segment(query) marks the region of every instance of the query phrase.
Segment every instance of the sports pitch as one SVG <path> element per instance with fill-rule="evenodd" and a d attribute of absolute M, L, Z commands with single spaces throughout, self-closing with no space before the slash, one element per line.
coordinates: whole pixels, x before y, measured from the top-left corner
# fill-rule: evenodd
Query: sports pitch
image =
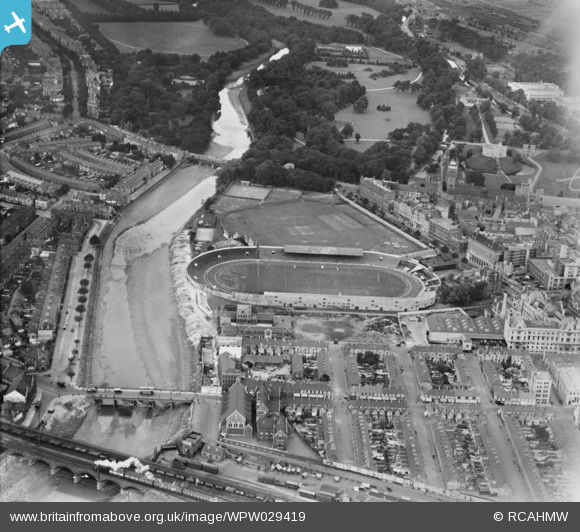
<path fill-rule="evenodd" d="M 228 291 L 255 293 L 273 292 L 385 297 L 412 297 L 418 294 L 422 287 L 418 280 L 403 272 L 370 266 L 360 265 L 324 263 L 283 262 L 246 259 L 217 264 L 210 267 L 204 273 L 205 282 L 209 285 Z"/>
<path fill-rule="evenodd" d="M 422 249 L 411 241 L 347 204 L 335 205 L 312 201 L 298 201 L 279 205 L 269 205 L 232 212 L 224 216 L 222 223 L 230 233 L 237 232 L 252 238 L 261 246 L 305 245 L 345 247 L 357 247 L 369 251 L 379 251 L 392 254 L 406 254 Z"/>

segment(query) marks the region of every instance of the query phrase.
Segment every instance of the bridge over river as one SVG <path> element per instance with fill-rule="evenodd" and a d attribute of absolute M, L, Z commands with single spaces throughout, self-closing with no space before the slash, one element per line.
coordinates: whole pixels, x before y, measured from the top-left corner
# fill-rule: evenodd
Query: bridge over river
<path fill-rule="evenodd" d="M 166 402 L 174 404 L 181 403 L 192 403 L 195 401 L 197 394 L 191 391 L 169 390 L 156 390 L 144 391 L 140 389 L 114 388 L 93 388 L 86 389 L 86 397 L 91 397 L 98 403 L 106 405 L 122 404 L 131 401 L 138 401 L 146 403 L 161 402 Z"/>
<path fill-rule="evenodd" d="M 72 476 L 75 484 L 88 477 L 95 479 L 98 491 L 108 483 L 117 484 L 122 490 L 131 488 L 142 492 L 150 487 L 173 495 L 180 499 L 210 502 L 247 502 L 255 500 L 259 496 L 262 500 L 273 497 L 267 487 L 251 485 L 252 483 L 204 471 L 187 469 L 183 470 L 144 459 L 139 459 L 140 465 L 145 467 L 139 473 L 134 466 L 112 468 L 113 463 L 135 461 L 134 457 L 112 450 L 77 440 L 63 437 L 4 421 L 0 425 L 0 439 L 3 447 L 9 454 L 22 456 L 28 458 L 30 463 L 41 462 L 48 465 L 53 475 L 62 470 L 68 471 Z M 295 495 L 278 494 L 275 496 L 286 501 L 300 499 Z"/>

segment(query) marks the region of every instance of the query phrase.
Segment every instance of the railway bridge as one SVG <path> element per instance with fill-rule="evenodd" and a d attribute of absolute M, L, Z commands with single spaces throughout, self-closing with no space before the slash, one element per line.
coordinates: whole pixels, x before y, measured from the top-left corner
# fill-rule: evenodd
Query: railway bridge
<path fill-rule="evenodd" d="M 134 457 L 109 449 L 3 421 L 0 425 L 0 433 L 2 446 L 8 453 L 28 458 L 32 463 L 41 462 L 49 466 L 52 474 L 64 469 L 72 474 L 75 484 L 83 478 L 90 477 L 96 481 L 97 489 L 101 489 L 109 482 L 123 489 L 135 489 L 142 493 L 146 489 L 150 488 L 168 493 L 179 499 L 209 502 L 232 502 L 273 501 L 271 490 L 251 482 L 222 475 L 215 471 L 177 468 L 143 459 L 137 464 Z M 275 495 L 282 501 L 301 500 L 297 495 L 284 493 Z M 125 462 L 121 468 L 119 462 Z"/>
<path fill-rule="evenodd" d="M 76 484 L 83 478 L 91 478 L 96 481 L 97 489 L 102 489 L 108 482 L 117 485 L 121 490 L 134 489 L 142 493 L 150 487 L 173 495 L 180 499 L 210 502 L 233 502 L 246 501 L 252 497 L 221 492 L 205 486 L 205 482 L 201 479 L 216 478 L 215 474 L 199 472 L 194 473 L 178 471 L 171 467 L 145 460 L 138 460 L 143 469 L 129 466 L 116 469 L 110 466 L 114 463 L 126 462 L 135 464 L 135 458 L 113 450 L 66 438 L 3 421 L 0 427 L 2 446 L 7 453 L 27 458 L 30 463 L 41 462 L 50 467 L 51 475 L 63 470 L 72 474 L 73 480 Z"/>

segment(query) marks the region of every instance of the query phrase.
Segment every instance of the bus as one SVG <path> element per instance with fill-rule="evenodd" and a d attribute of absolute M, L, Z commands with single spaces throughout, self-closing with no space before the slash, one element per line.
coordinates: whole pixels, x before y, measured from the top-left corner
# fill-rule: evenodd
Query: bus
<path fill-rule="evenodd" d="M 154 390 L 155 391 L 153 386 L 141 386 L 140 389 L 140 394 L 143 395 L 150 395 L 154 394 Z"/>

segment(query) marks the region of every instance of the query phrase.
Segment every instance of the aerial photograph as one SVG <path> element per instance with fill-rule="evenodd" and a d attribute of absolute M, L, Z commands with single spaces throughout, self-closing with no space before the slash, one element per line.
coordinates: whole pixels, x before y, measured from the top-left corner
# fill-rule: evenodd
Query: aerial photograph
<path fill-rule="evenodd" d="M 0 10 L 0 380 L 0 502 L 253 502 L 580 502 L 580 0 L 9 0 Z"/>

